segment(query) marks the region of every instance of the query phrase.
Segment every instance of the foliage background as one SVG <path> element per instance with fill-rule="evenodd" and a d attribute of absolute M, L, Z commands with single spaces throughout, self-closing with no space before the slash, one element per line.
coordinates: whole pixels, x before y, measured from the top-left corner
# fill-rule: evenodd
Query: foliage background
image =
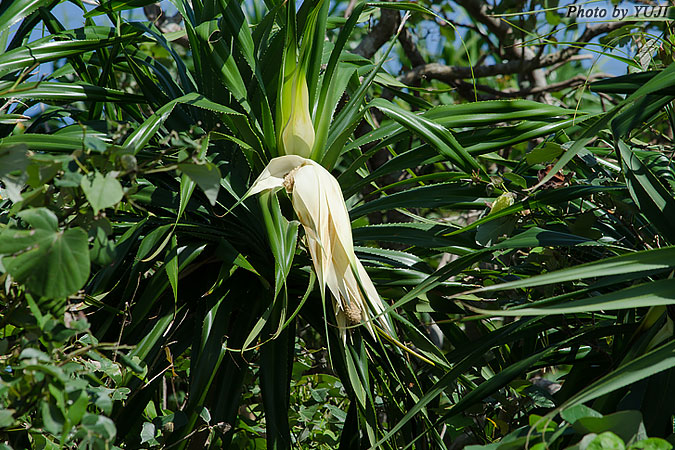
<path fill-rule="evenodd" d="M 93 8 L 78 1 L 69 3 L 86 12 L 83 25 L 68 30 L 55 12 L 61 1 L 15 0 L 0 6 L 0 143 L 1 221 L 0 434 L 4 448 L 460 448 L 471 445 L 493 448 L 668 448 L 673 436 L 675 373 L 673 252 L 673 74 L 671 21 L 582 24 L 544 10 L 558 3 L 512 2 L 320 3 L 210 1 L 174 4 L 183 20 L 162 15 L 149 2 L 118 0 Z M 373 339 L 356 326 L 344 347 L 315 286 L 303 240 L 286 197 L 236 204 L 270 158 L 276 155 L 278 71 L 289 43 L 309 49 L 310 104 L 319 142 L 314 155 L 339 179 L 351 215 L 357 252 L 391 310 L 402 346 Z M 626 76 L 608 80 L 583 58 L 582 48 L 621 67 Z M 444 37 L 435 47 L 423 40 L 432 29 Z M 142 18 L 126 12 L 144 6 Z M 536 10 L 541 14 L 507 15 Z"/>

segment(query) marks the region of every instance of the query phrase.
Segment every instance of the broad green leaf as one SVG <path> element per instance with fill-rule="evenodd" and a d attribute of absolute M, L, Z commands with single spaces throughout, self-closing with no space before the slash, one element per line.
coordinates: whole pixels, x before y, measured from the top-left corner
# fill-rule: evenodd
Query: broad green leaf
<path fill-rule="evenodd" d="M 602 417 L 602 414 L 582 404 L 580 404 L 565 409 L 560 412 L 561 418 L 570 424 L 575 423 L 578 419 L 586 417 Z"/>
<path fill-rule="evenodd" d="M 8 427 L 12 425 L 14 421 L 13 414 L 16 411 L 12 409 L 0 409 L 0 428 L 4 428 Z"/>
<path fill-rule="evenodd" d="M 100 436 L 107 441 L 114 441 L 116 434 L 116 427 L 112 420 L 105 416 L 92 414 L 86 414 L 82 420 L 82 424 L 85 429 Z"/>
<path fill-rule="evenodd" d="M 104 175 L 97 171 L 92 177 L 83 177 L 81 181 L 81 187 L 95 214 L 103 209 L 114 206 L 122 200 L 124 193 L 122 186 L 112 173 Z"/>
<path fill-rule="evenodd" d="M 46 208 L 28 209 L 18 214 L 34 227 L 30 230 L 7 228 L 0 234 L 0 254 L 3 254 L 2 263 L 15 280 L 25 285 L 28 290 L 39 295 L 54 298 L 62 298 L 73 294 L 83 287 L 89 276 L 90 265 L 88 244 L 86 232 L 79 228 L 72 228 L 62 231 L 58 230 L 56 216 Z"/>
<path fill-rule="evenodd" d="M 153 423 L 149 422 L 144 422 L 142 428 L 140 435 L 141 439 L 141 444 L 145 443 L 154 439 L 155 437 L 155 426 Z"/>
<path fill-rule="evenodd" d="M 46 401 L 42 401 L 40 406 L 43 425 L 47 431 L 55 435 L 60 434 L 64 426 L 65 418 L 63 414 L 54 403 Z"/>
<path fill-rule="evenodd" d="M 623 440 L 618 436 L 610 431 L 606 431 L 598 435 L 586 446 L 586 450 L 624 450 L 625 446 Z"/>
<path fill-rule="evenodd" d="M 565 151 L 559 144 L 550 142 L 552 143 L 546 143 L 542 146 L 536 148 L 527 154 L 526 157 L 527 162 L 531 165 L 541 163 L 552 161 Z"/>
<path fill-rule="evenodd" d="M 640 440 L 646 437 L 646 434 L 642 420 L 642 415 L 639 411 L 629 410 L 627 411 L 621 411 L 600 417 L 584 417 L 580 418 L 573 423 L 573 428 L 579 432 L 584 434 L 591 433 L 600 433 L 607 431 L 614 433 L 627 442 L 633 439 Z"/>
<path fill-rule="evenodd" d="M 22 199 L 21 192 L 24 187 L 27 180 L 26 168 L 28 167 L 29 161 L 27 153 L 27 145 L 20 143 L 13 145 L 0 145 L 0 181 L 4 184 L 4 188 L 0 188 L 0 192 L 6 197 L 15 202 L 20 202 Z"/>
<path fill-rule="evenodd" d="M 641 449 L 646 450 L 671 450 L 674 446 L 664 439 L 658 438 L 649 438 L 644 440 L 637 442 L 633 444 L 628 447 L 629 450 L 637 450 Z"/>
<path fill-rule="evenodd" d="M 68 409 L 68 418 L 71 424 L 75 425 L 79 424 L 84 415 L 89 404 L 89 396 L 83 388 L 82 390 L 67 393 L 69 406 Z"/>
<path fill-rule="evenodd" d="M 23 350 L 19 356 L 20 359 L 33 359 L 40 362 L 49 362 L 51 358 L 47 354 L 39 350 L 32 348 L 27 348 Z"/>

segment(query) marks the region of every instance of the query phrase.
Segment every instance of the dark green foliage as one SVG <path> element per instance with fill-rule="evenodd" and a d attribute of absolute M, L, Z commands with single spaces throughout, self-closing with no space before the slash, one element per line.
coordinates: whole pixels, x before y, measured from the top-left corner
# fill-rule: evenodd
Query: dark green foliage
<path fill-rule="evenodd" d="M 350 18 L 342 18 L 341 2 L 264 2 L 207 1 L 177 2 L 190 51 L 173 44 L 152 22 L 128 22 L 126 11 L 152 2 L 114 0 L 87 12 L 84 26 L 68 31 L 55 16 L 56 2 L 16 0 L 0 7 L 0 98 L 9 102 L 0 112 L 0 441 L 13 448 L 170 448 L 174 449 L 229 448 L 447 448 L 453 442 L 495 448 L 557 448 L 584 443 L 578 448 L 669 448 L 663 439 L 672 438 L 675 386 L 673 214 L 675 179 L 672 150 L 674 67 L 667 58 L 668 44 L 649 69 L 591 86 L 605 100 L 581 91 L 555 97 L 563 107 L 523 98 L 466 102 L 437 79 L 408 89 L 381 68 L 399 50 L 395 33 L 371 61 L 349 51 L 367 29 L 358 20 L 383 11 L 411 10 L 410 27 L 435 17 L 424 2 L 357 3 Z M 313 158 L 332 170 L 341 185 L 351 215 L 356 251 L 390 310 L 397 341 L 354 325 L 342 343 L 328 294 L 323 302 L 307 249 L 307 240 L 285 192 L 244 199 L 253 181 L 277 154 L 279 75 L 290 41 L 306 56 L 316 141 Z M 441 53 L 448 63 L 468 64 L 485 51 L 483 36 L 469 30 L 464 53 L 446 42 Z M 483 81 L 493 90 L 513 88 L 511 77 Z M 578 65 L 553 70 L 562 80 L 586 70 Z M 611 39 L 629 39 L 631 28 L 614 30 Z M 114 26 L 95 25 L 91 18 L 105 15 Z M 457 31 L 443 25 L 441 34 L 451 38 Z M 53 34 L 31 38 L 43 26 Z M 35 64 L 45 79 L 30 76 Z M 550 27 L 562 22 L 546 14 Z M 440 5 L 442 15 L 455 4 Z"/>

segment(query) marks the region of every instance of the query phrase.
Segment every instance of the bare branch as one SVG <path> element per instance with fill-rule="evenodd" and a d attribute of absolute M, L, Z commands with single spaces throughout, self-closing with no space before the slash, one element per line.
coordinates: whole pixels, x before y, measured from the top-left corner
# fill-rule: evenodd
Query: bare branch
<path fill-rule="evenodd" d="M 530 60 L 513 60 L 508 62 L 491 65 L 476 66 L 473 69 L 467 66 L 449 66 L 438 63 L 429 63 L 422 66 L 418 66 L 399 77 L 404 84 L 412 84 L 421 79 L 436 79 L 445 82 L 449 84 L 454 81 L 463 79 L 488 77 L 490 76 L 520 73 L 541 67 L 540 61 Z"/>
<path fill-rule="evenodd" d="M 400 34 L 398 39 L 402 47 L 405 54 L 410 61 L 413 67 L 424 65 L 425 61 L 415 43 L 413 39 L 413 35 L 409 31 L 407 27 Z"/>
<path fill-rule="evenodd" d="M 491 16 L 488 8 L 488 4 L 484 2 L 476 0 L 454 0 L 461 6 L 476 20 L 482 23 L 493 33 L 499 38 L 500 42 L 513 42 L 504 48 L 509 59 L 532 60 L 537 60 L 542 54 L 535 54 L 534 50 L 529 46 L 524 45 L 522 38 L 514 36 L 514 29 L 506 22 Z M 519 73 L 526 75 L 534 86 L 545 86 L 547 83 L 544 72 L 538 67 L 532 67 Z M 551 101 L 545 95 L 543 99 L 548 103 Z"/>
<path fill-rule="evenodd" d="M 546 75 L 549 75 L 559 68 L 565 64 L 575 61 L 586 60 L 593 59 L 593 55 L 587 54 L 581 55 L 574 55 L 567 59 L 551 66 L 546 69 Z"/>
<path fill-rule="evenodd" d="M 183 30 L 183 28 L 178 24 L 183 20 L 179 13 L 177 13 L 173 16 L 167 16 L 164 12 L 159 3 L 147 5 L 143 8 L 146 17 L 149 21 L 153 22 L 162 33 L 173 32 Z M 173 42 L 186 48 L 189 48 L 189 41 L 186 35 L 172 41 Z"/>
<path fill-rule="evenodd" d="M 372 29 L 363 39 L 354 51 L 357 54 L 369 59 L 395 34 L 400 23 L 400 15 L 398 11 L 394 10 L 382 9 L 380 19 L 376 25 Z"/>
<path fill-rule="evenodd" d="M 355 0 L 350 0 L 345 10 L 344 15 L 345 18 L 348 18 L 351 14 L 355 6 L 357 1 Z"/>
<path fill-rule="evenodd" d="M 596 80 L 610 77 L 610 74 L 601 73 L 588 76 L 582 75 L 578 75 L 569 79 L 556 83 L 549 84 L 545 86 L 540 86 L 518 90 L 514 89 L 498 90 L 485 85 L 477 84 L 476 89 L 494 96 L 493 99 L 502 98 L 519 98 L 531 95 L 561 91 L 561 90 L 585 85 Z M 463 88 L 473 88 L 473 85 L 466 82 L 460 81 L 456 83 Z"/>
<path fill-rule="evenodd" d="M 543 59 L 543 66 L 549 66 L 559 62 L 569 60 L 574 55 L 578 54 L 583 47 L 583 44 L 590 42 L 594 38 L 602 34 L 608 33 L 614 30 L 618 29 L 627 24 L 627 22 L 609 22 L 587 27 L 578 40 L 581 45 L 575 46 L 570 46 L 557 52 L 546 55 Z"/>
<path fill-rule="evenodd" d="M 449 84 L 455 81 L 474 77 L 478 78 L 527 72 L 544 67 L 558 66 L 574 60 L 585 58 L 576 56 L 583 46 L 595 37 L 618 28 L 626 24 L 619 22 L 611 22 L 587 27 L 578 41 L 580 45 L 566 48 L 557 52 L 547 54 L 540 58 L 514 59 L 507 62 L 490 65 L 482 65 L 471 68 L 466 66 L 448 66 L 437 63 L 432 63 L 416 67 L 400 77 L 401 81 L 407 84 L 413 84 L 422 79 L 436 79 Z"/>

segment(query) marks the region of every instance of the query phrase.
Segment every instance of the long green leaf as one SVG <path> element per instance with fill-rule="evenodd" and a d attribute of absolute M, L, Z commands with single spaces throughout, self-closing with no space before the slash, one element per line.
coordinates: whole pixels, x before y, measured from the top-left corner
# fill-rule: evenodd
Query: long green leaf
<path fill-rule="evenodd" d="M 329 94 L 331 90 L 338 90 L 333 81 L 340 57 L 349 37 L 357 23 L 359 17 L 365 6 L 363 3 L 358 3 L 354 8 L 344 27 L 341 30 L 332 51 L 322 79 L 321 86 L 317 101 L 317 107 L 314 121 L 316 133 L 315 144 L 311 159 L 316 160 L 320 160 L 326 144 L 331 123 L 331 119 L 334 109 L 334 103 L 329 101 Z"/>
<path fill-rule="evenodd" d="M 675 367 L 675 340 L 670 342 L 649 352 L 622 366 L 582 390 L 567 400 L 559 409 L 563 409 L 593 400 L 599 397 L 617 390 L 663 371 Z"/>
<path fill-rule="evenodd" d="M 416 115 L 405 110 L 384 99 L 379 98 L 370 102 L 369 106 L 378 109 L 391 118 L 422 137 L 437 149 L 442 154 L 466 172 L 479 171 L 480 167 L 476 161 L 466 151 L 457 141 L 450 131 L 434 122 L 425 118 L 421 115 Z"/>
<path fill-rule="evenodd" d="M 83 101 L 118 102 L 141 103 L 145 103 L 146 99 L 142 96 L 125 92 L 119 90 L 101 87 L 84 83 L 37 82 L 22 83 L 18 86 L 14 86 L 14 82 L 0 82 L 0 98 L 21 98 L 52 101 L 66 101 L 70 102 Z"/>
<path fill-rule="evenodd" d="M 8 8 L 6 8 L 0 16 L 0 33 L 2 33 L 13 25 L 29 15 L 38 8 L 50 3 L 44 0 L 17 0 L 11 2 Z"/>
<path fill-rule="evenodd" d="M 525 307 L 514 308 L 506 310 L 489 310 L 474 308 L 478 312 L 489 315 L 506 316 L 536 316 L 558 314 L 571 314 L 612 310 L 627 309 L 675 304 L 675 279 L 666 279 L 639 285 L 609 293 L 552 305 L 549 300 L 544 300 L 530 304 Z"/>
<path fill-rule="evenodd" d="M 351 210 L 350 215 L 352 220 L 374 211 L 408 207 L 427 208 L 442 207 L 464 209 L 483 209 L 495 199 L 485 196 L 485 188 L 467 185 L 462 183 L 440 183 L 432 185 L 415 188 L 376 199 Z"/>
<path fill-rule="evenodd" d="M 623 141 L 618 141 L 618 148 L 630 193 L 638 208 L 659 231 L 663 237 L 667 238 L 671 243 L 675 242 L 675 230 L 671 219 L 675 214 L 675 197 L 665 188 L 661 182 L 652 172 Z"/>
<path fill-rule="evenodd" d="M 578 153 L 591 139 L 595 138 L 620 111 L 626 105 L 637 100 L 643 96 L 669 88 L 675 84 L 675 64 L 671 64 L 636 90 L 635 92 L 622 101 L 609 111 L 603 114 L 596 116 L 596 121 L 581 134 L 581 135 L 554 165 L 552 169 L 531 189 L 535 189 L 547 182 L 570 161 L 575 157 Z"/>
<path fill-rule="evenodd" d="M 664 269 L 675 267 L 675 247 L 665 247 L 665 248 L 636 252 L 604 259 L 599 261 L 579 265 L 569 268 L 521 280 L 489 286 L 476 290 L 479 292 L 510 289 L 532 287 L 565 282 L 575 280 L 615 275 L 624 275 L 634 273 L 639 276 L 641 272 Z"/>
<path fill-rule="evenodd" d="M 16 71 L 35 65 L 80 54 L 118 43 L 123 43 L 137 38 L 141 35 L 141 31 L 132 27 L 124 26 L 119 35 L 116 30 L 105 27 L 86 27 L 82 29 L 65 32 L 58 35 L 40 39 L 22 47 L 12 50 L 0 55 L 0 74 Z M 53 41 L 54 38 L 69 38 L 72 40 L 61 40 Z M 83 35 L 83 39 L 74 37 Z"/>
<path fill-rule="evenodd" d="M 182 104 L 194 106 L 220 114 L 231 115 L 242 115 L 228 107 L 218 104 L 207 99 L 199 93 L 189 93 L 166 104 L 151 116 L 132 133 L 124 142 L 124 147 L 137 154 L 155 135 L 172 112 L 177 104 Z"/>

